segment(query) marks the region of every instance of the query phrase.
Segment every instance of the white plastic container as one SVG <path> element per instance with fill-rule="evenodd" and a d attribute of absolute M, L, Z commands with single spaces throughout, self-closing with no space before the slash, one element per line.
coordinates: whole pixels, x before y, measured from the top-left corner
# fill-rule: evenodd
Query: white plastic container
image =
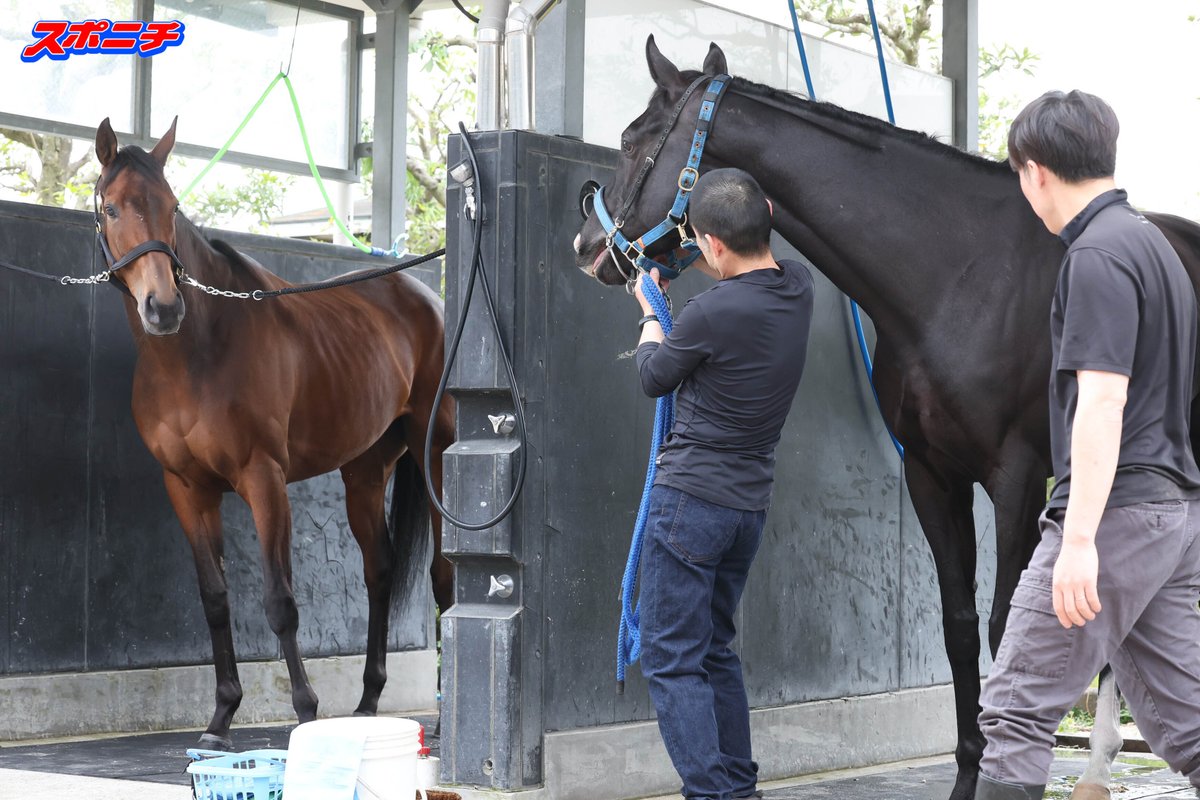
<path fill-rule="evenodd" d="M 417 789 L 417 760 L 420 724 L 410 719 L 381 717 L 341 717 L 314 721 L 298 726 L 290 736 L 284 786 L 288 800 L 413 800 Z"/>

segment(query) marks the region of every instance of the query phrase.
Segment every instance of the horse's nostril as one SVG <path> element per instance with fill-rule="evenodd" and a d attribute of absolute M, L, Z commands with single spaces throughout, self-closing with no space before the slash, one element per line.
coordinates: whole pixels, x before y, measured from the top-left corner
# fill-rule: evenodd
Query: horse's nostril
<path fill-rule="evenodd" d="M 599 184 L 593 180 L 587 180 L 581 187 L 579 194 L 579 205 L 581 216 L 585 221 L 592 215 L 594 208 L 595 195 L 599 188 Z"/>

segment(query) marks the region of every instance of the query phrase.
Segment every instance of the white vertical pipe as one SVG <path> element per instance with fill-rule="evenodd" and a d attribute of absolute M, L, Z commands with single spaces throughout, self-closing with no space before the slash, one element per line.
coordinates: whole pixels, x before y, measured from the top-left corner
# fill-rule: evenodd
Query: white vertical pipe
<path fill-rule="evenodd" d="M 502 57 L 505 23 L 511 0 L 484 0 L 477 33 L 478 56 L 477 125 L 478 130 L 495 130 L 500 128 L 502 120 L 502 100 L 503 92 Z"/>

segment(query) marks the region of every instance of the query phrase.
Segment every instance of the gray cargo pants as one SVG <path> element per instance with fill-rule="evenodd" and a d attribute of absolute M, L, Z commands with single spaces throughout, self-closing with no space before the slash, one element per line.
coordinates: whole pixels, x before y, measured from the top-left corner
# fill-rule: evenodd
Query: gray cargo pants
<path fill-rule="evenodd" d="M 1056 727 L 1105 664 L 1110 663 L 1142 734 L 1155 753 L 1200 788 L 1200 544 L 1200 501 L 1165 501 L 1106 510 L 1095 537 L 1099 558 L 1098 592 L 1103 611 L 1083 627 L 1063 628 L 1054 614 L 1051 589 L 1054 565 L 1062 546 L 1061 512 L 1044 513 L 1040 521 L 1042 539 L 1017 586 L 1000 648 L 981 697 L 980 726 L 987 740 L 980 770 L 990 778 L 1009 783 L 1038 786 L 1047 784 Z"/>

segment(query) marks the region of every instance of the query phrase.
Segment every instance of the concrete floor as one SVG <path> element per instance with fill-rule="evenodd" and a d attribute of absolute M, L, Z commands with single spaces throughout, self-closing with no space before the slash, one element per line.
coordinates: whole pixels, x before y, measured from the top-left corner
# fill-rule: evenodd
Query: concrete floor
<path fill-rule="evenodd" d="M 192 798 L 184 750 L 195 745 L 198 732 L 187 731 L 81 740 L 11 744 L 0 748 L 0 800 L 60 800 L 67 797 L 94 800 L 188 800 Z M 762 785 L 767 800 L 946 800 L 954 783 L 955 768 L 952 758 L 948 756 L 864 769 L 812 775 Z M 1192 799 L 1188 783 L 1151 757 L 1125 753 L 1114 770 L 1113 800 Z M 1066 800 L 1074 780 L 1086 765 L 1086 753 L 1060 751 L 1054 765 L 1054 779 L 1047 793 L 1048 800 Z M 233 735 L 237 749 L 286 748 L 291 726 L 236 728 Z M 432 732 L 434 717 L 417 718 Z M 429 746 L 437 748 L 436 736 L 427 735 Z M 657 800 L 678 800 L 677 794 Z"/>
<path fill-rule="evenodd" d="M 764 796 L 770 800 L 815 800 L 819 798 L 835 798 L 845 800 L 946 800 L 953 786 L 956 772 L 952 758 L 934 764 L 902 765 L 869 775 L 837 777 L 833 776 L 814 782 L 775 788 L 768 786 Z M 1146 798 L 1193 798 L 1190 787 L 1183 778 L 1170 772 L 1161 762 L 1150 764 L 1149 760 L 1138 764 L 1125 762 L 1114 768 L 1113 800 L 1132 800 Z M 1073 755 L 1057 757 L 1053 769 L 1053 779 L 1046 792 L 1048 800 L 1066 800 L 1075 780 L 1087 764 L 1085 756 Z"/>
<path fill-rule="evenodd" d="M 123 736 L 4 744 L 0 749 L 0 800 L 62 800 L 69 797 L 84 800 L 192 800 L 191 778 L 185 770 L 189 760 L 185 750 L 196 747 L 199 731 L 176 731 Z M 293 725 L 263 727 L 236 727 L 231 734 L 237 751 L 259 749 L 286 749 Z M 439 742 L 435 734 L 436 716 L 412 716 L 425 726 L 427 744 L 436 756 Z"/>

